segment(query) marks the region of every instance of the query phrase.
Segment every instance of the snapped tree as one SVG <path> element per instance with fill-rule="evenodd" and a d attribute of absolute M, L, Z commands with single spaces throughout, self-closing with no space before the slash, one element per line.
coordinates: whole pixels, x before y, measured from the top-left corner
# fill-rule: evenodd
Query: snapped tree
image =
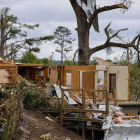
<path fill-rule="evenodd" d="M 125 29 L 121 29 L 117 31 L 112 34 L 110 34 L 109 29 L 111 22 L 109 23 L 105 29 L 105 33 L 107 37 L 107 39 L 104 44 L 91 48 L 89 46 L 89 32 L 91 28 L 92 24 L 93 25 L 95 29 L 97 25 L 94 25 L 94 21 L 95 21 L 99 13 L 106 12 L 104 11 L 109 11 L 115 9 L 121 8 L 122 9 L 127 10 L 131 4 L 131 0 L 120 0 L 122 1 L 118 4 L 107 6 L 97 8 L 95 2 L 94 5 L 94 11 L 89 13 L 89 11 L 88 9 L 86 14 L 84 7 L 83 9 L 83 5 L 84 6 L 87 8 L 86 6 L 91 2 L 96 1 L 94 0 L 70 0 L 70 2 L 74 10 L 77 20 L 77 27 L 76 29 L 78 33 L 78 51 L 77 49 L 78 55 L 79 65 L 87 65 L 91 55 L 96 52 L 110 47 L 120 47 L 126 49 L 130 47 L 132 47 L 138 52 L 139 52 L 140 36 L 140 34 L 137 35 L 131 42 L 127 43 L 122 43 L 112 42 L 111 39 L 115 37 L 118 37 L 119 32 L 127 30 L 127 28 Z M 87 18 L 88 15 L 88 20 Z M 80 4 L 81 2 L 81 6 Z"/>
<path fill-rule="evenodd" d="M 33 30 L 38 27 L 39 27 L 39 24 L 32 25 L 28 25 L 23 23 L 18 22 L 18 18 L 17 17 L 13 15 L 9 15 L 8 13 L 10 9 L 11 8 L 6 7 L 4 8 L 2 8 L 0 18 L 0 28 L 1 32 L 0 37 L 1 42 L 0 43 L 0 57 L 4 58 L 8 58 L 14 55 L 21 49 L 27 49 L 28 46 L 33 46 L 35 43 L 37 46 L 39 45 L 43 42 L 50 41 L 53 39 L 53 36 L 48 36 L 32 38 L 27 38 L 27 33 L 26 31 L 22 31 L 22 28 L 32 29 Z M 12 41 L 13 39 L 13 43 Z"/>
<path fill-rule="evenodd" d="M 57 44 L 61 47 L 57 47 L 55 51 L 61 53 L 61 66 L 63 64 L 63 60 L 65 53 L 70 52 L 68 51 L 72 51 L 72 46 L 67 46 L 68 44 L 72 44 L 73 41 L 75 41 L 75 39 L 72 39 L 71 36 L 72 33 L 71 32 L 68 28 L 61 26 L 60 26 L 56 29 L 55 30 L 54 34 L 55 42 L 53 42 Z"/>

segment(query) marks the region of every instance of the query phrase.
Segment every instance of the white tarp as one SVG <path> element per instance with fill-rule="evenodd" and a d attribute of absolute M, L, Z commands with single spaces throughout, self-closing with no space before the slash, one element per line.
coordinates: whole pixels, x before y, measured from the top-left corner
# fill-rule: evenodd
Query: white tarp
<path fill-rule="evenodd" d="M 113 124 L 111 125 L 107 134 L 104 139 L 105 140 L 121 140 L 119 139 L 124 140 L 140 140 L 140 124 L 132 123 L 130 120 L 123 120 L 123 124 Z M 136 122 L 140 123 L 140 120 L 136 120 L 136 118 L 135 121 L 138 121 Z M 129 123 L 131 122 L 132 124 Z"/>
<path fill-rule="evenodd" d="M 56 90 L 57 97 L 61 99 L 62 95 L 61 90 L 61 88 L 63 89 L 67 89 L 67 87 L 63 87 L 62 85 L 60 89 L 60 86 L 55 84 L 53 85 L 55 88 L 55 92 Z M 71 105 L 73 105 L 78 104 L 69 96 L 69 92 L 67 91 L 64 92 L 64 93 L 67 98 L 66 97 L 67 102 Z"/>

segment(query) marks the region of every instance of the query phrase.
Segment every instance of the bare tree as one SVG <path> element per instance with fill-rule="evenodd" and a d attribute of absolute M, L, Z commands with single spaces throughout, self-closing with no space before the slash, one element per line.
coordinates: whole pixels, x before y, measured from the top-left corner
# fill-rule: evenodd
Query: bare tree
<path fill-rule="evenodd" d="M 95 21 L 97 18 L 98 14 L 106 11 L 110 11 L 111 10 L 120 8 L 126 10 L 130 7 L 131 3 L 131 0 L 121 0 L 122 2 L 118 4 L 96 8 L 96 3 L 94 3 L 94 11 L 89 13 L 89 10 L 86 11 L 83 7 L 84 6 L 86 7 L 89 1 L 90 0 L 70 0 L 70 2 L 74 10 L 77 20 L 77 25 L 78 27 L 76 29 L 78 33 L 78 53 L 79 65 L 87 65 L 88 63 L 87 61 L 89 60 L 91 55 L 96 52 L 106 48 L 113 47 L 120 47 L 126 49 L 129 47 L 133 47 L 134 49 L 138 51 L 138 49 L 137 44 L 139 44 L 139 40 L 136 45 L 136 41 L 140 38 L 140 34 L 137 35 L 131 42 L 127 43 L 122 43 L 112 42 L 111 39 L 117 36 L 118 36 L 119 32 L 127 30 L 128 29 L 121 29 L 115 32 L 114 34 L 110 35 L 109 29 L 108 29 L 111 23 L 109 23 L 105 29 L 105 33 L 107 37 L 107 39 L 104 44 L 91 48 L 89 46 L 89 32 L 91 28 L 92 24 L 93 25 L 95 29 L 97 25 L 98 27 L 98 24 L 94 25 Z M 80 1 L 81 3 L 81 5 L 77 2 Z M 87 19 L 88 16 L 88 21 Z M 98 32 L 98 29 L 97 30 Z"/>

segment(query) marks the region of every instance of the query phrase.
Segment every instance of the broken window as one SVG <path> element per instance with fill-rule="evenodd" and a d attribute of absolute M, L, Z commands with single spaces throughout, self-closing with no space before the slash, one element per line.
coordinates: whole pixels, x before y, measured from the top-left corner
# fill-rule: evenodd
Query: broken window
<path fill-rule="evenodd" d="M 51 71 L 51 69 L 54 69 L 52 68 L 48 68 L 48 77 L 50 77 Z"/>
<path fill-rule="evenodd" d="M 38 72 L 38 76 L 44 76 L 44 74 L 43 70 L 39 70 Z"/>

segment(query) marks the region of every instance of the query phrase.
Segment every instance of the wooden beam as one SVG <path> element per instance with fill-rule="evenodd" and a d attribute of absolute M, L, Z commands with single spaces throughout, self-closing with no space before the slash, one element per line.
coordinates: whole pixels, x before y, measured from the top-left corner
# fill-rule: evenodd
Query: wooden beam
<path fill-rule="evenodd" d="M 90 112 L 91 113 L 106 113 L 106 111 L 98 110 L 90 110 L 78 109 L 64 108 L 62 108 L 63 111 L 68 112 L 82 113 Z"/>
<path fill-rule="evenodd" d="M 96 92 L 93 92 L 93 103 L 96 104 Z"/>
<path fill-rule="evenodd" d="M 110 93 L 106 92 L 106 116 L 110 115 L 109 114 L 109 95 L 108 94 Z"/>
<path fill-rule="evenodd" d="M 99 92 L 108 91 L 105 89 L 106 90 L 98 89 L 99 90 L 94 89 L 60 89 L 63 91 L 80 91 L 84 90 L 82 91 L 95 92 Z"/>
<path fill-rule="evenodd" d="M 97 119 L 94 119 L 82 118 L 68 117 L 62 117 L 63 120 L 67 120 L 80 121 L 87 121 L 96 122 L 103 123 L 103 120 L 99 119 L 95 120 Z"/>
<path fill-rule="evenodd" d="M 118 106 L 117 101 L 117 90 L 115 88 L 114 93 L 114 105 L 117 106 Z"/>
<path fill-rule="evenodd" d="M 86 125 L 84 121 L 82 123 L 82 134 L 83 138 L 86 138 Z M 85 92 L 82 88 L 82 105 L 84 111 L 85 109 Z M 83 112 L 82 114 L 82 118 L 85 118 L 85 113 Z"/>
<path fill-rule="evenodd" d="M 18 66 L 42 66 L 43 68 L 43 65 L 41 64 L 15 64 Z"/>
<path fill-rule="evenodd" d="M 98 128 L 97 126 L 97 128 L 92 126 L 88 126 L 87 125 L 86 130 L 99 131 L 105 131 L 101 128 Z M 66 127 L 70 129 L 77 129 L 75 125 L 67 124 Z M 78 129 L 82 129 L 82 126 L 79 126 Z"/>
<path fill-rule="evenodd" d="M 63 126 L 63 122 L 64 110 L 63 112 L 62 108 L 64 108 L 64 91 L 62 91 L 62 94 L 61 103 L 62 101 L 61 105 L 61 126 Z"/>

